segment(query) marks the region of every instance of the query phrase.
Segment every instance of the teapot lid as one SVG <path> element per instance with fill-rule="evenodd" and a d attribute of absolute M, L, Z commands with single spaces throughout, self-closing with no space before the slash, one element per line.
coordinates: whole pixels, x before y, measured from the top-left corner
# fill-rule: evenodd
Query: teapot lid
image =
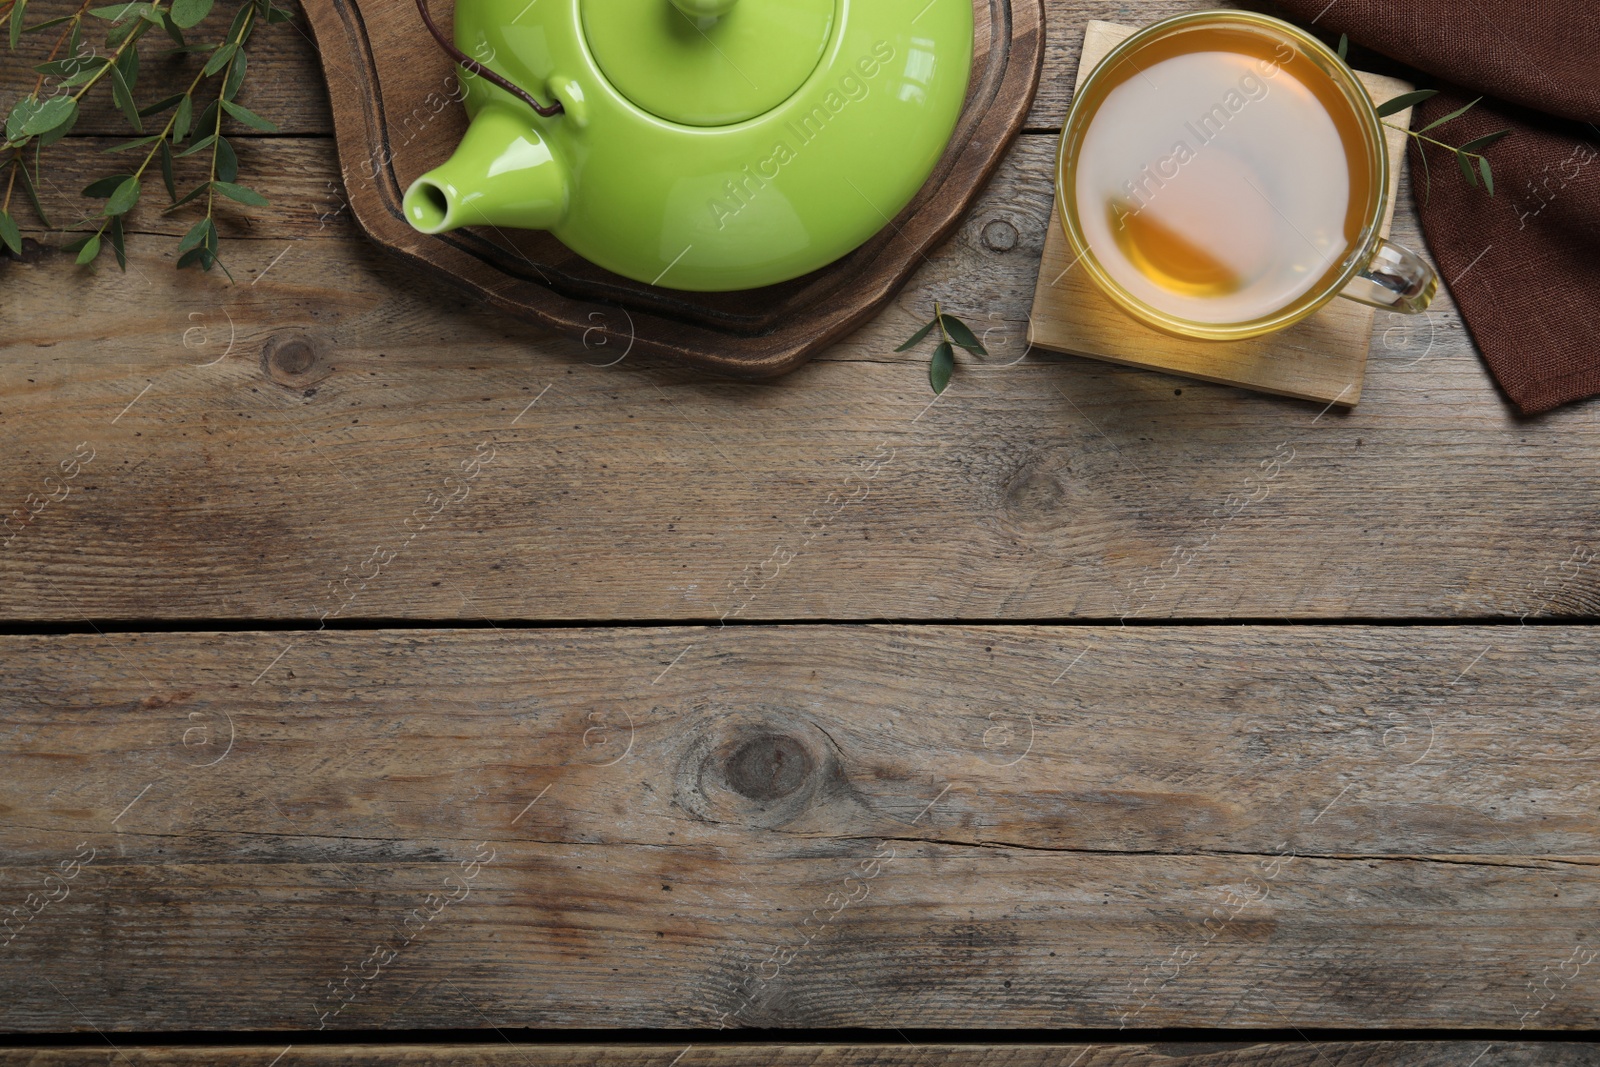
<path fill-rule="evenodd" d="M 772 110 L 798 91 L 820 62 L 832 34 L 836 0 L 581 0 L 583 31 L 590 50 L 608 81 L 634 105 L 666 121 L 695 126 L 723 126 L 745 121 Z"/>

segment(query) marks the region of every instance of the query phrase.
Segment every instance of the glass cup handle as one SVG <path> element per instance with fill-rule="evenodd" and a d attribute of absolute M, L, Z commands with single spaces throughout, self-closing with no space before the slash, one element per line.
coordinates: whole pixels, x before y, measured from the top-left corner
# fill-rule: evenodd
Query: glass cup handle
<path fill-rule="evenodd" d="M 1427 309 L 1438 289 L 1438 278 L 1434 269 L 1417 254 L 1385 238 L 1380 240 L 1367 265 L 1339 295 L 1346 298 L 1390 311 L 1409 314 L 1422 313 Z"/>

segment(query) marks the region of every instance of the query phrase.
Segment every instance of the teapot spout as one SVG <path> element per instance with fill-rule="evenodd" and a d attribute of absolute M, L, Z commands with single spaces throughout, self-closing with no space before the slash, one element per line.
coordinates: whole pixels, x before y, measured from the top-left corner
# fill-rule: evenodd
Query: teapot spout
<path fill-rule="evenodd" d="M 565 168 L 553 155 L 546 140 L 512 108 L 491 103 L 478 112 L 457 150 L 447 162 L 416 179 L 404 194 L 402 209 L 409 223 L 421 233 L 436 234 L 474 225 L 546 230 L 560 221 L 566 209 L 568 196 Z"/>

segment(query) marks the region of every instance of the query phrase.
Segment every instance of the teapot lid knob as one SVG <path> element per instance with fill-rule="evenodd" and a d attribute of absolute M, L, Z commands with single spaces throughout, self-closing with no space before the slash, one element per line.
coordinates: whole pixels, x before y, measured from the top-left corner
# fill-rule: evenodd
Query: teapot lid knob
<path fill-rule="evenodd" d="M 728 14 L 735 6 L 738 0 L 670 0 L 676 7 L 686 15 L 692 18 L 715 18 Z"/>
<path fill-rule="evenodd" d="M 557 8 L 579 7 L 585 41 L 605 80 L 634 106 L 668 122 L 701 127 L 727 126 L 748 121 L 779 107 L 801 89 L 826 55 L 836 24 L 862 4 L 824 0 L 559 0 Z M 926 0 L 862 0 L 898 10 Z M 507 0 L 512 9 L 529 5 L 527 0 Z M 973 0 L 947 0 L 959 4 Z"/>

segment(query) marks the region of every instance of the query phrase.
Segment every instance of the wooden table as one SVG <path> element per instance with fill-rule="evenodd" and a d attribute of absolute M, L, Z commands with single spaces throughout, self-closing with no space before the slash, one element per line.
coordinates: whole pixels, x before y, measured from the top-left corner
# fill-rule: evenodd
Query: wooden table
<path fill-rule="evenodd" d="M 151 1063 L 1060 1064 L 1597 1063 L 1597 1046 L 1522 1040 L 1600 1024 L 1599 633 L 1600 405 L 1518 421 L 1495 392 L 1447 293 L 1422 321 L 1381 315 L 1362 403 L 1351 413 L 1034 351 L 1022 341 L 1050 203 L 1052 153 L 1087 18 L 1146 21 L 1194 4 L 1072 0 L 1051 5 L 1051 52 L 1030 126 L 977 210 L 880 320 L 785 380 L 739 384 L 533 332 L 375 254 L 348 222 L 315 55 L 297 25 L 261 31 L 242 102 L 282 124 L 280 136 L 239 137 L 242 170 L 273 206 L 228 218 L 222 246 L 238 284 L 172 267 L 188 217 L 136 209 L 127 274 L 40 249 L 0 266 L 0 478 L 6 508 L 51 497 L 1 553 L 0 909 L 13 916 L 0 957 L 0 1064 L 87 1062 L 91 1054 Z M 729 1046 L 715 1034 L 627 1034 L 644 1045 L 503 1044 L 520 1028 L 601 1030 L 854 1027 L 823 1048 Z M 992 357 L 965 361 L 934 403 L 922 353 L 894 354 L 937 299 L 983 332 Z M 122 122 L 105 104 L 53 152 L 63 214 Z M 259 1030 L 248 1048 L 166 1047 L 169 1033 Z M 1434 1044 L 1363 1043 L 1367 1029 L 1478 1031 Z M 1226 1047 L 1151 1044 L 1216 1026 Z M 1007 1031 L 952 1050 L 956 1027 Z M 1396 233 L 1421 245 L 1408 193 Z M 33 76 L 7 60 L 3 100 Z"/>

